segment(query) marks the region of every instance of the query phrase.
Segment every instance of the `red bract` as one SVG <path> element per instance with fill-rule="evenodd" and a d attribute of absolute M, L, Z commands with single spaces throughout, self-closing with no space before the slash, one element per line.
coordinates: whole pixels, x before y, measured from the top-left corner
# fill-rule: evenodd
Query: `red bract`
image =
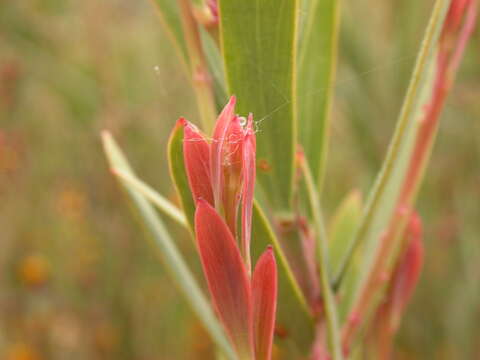
<path fill-rule="evenodd" d="M 223 188 L 221 192 L 224 214 L 227 223 L 233 234 L 236 234 L 236 222 L 242 187 L 242 159 L 243 155 L 242 150 L 244 143 L 244 130 L 240 124 L 240 117 L 234 116 L 228 125 L 227 131 L 225 135 L 225 140 L 222 147 L 221 172 Z"/>
<path fill-rule="evenodd" d="M 393 337 L 399 327 L 402 315 L 409 301 L 418 282 L 423 261 L 422 229 L 420 217 L 414 212 L 411 217 L 404 236 L 407 244 L 407 247 L 398 262 L 393 274 L 383 303 L 379 308 L 376 313 L 372 330 L 371 337 L 377 352 L 380 358 L 388 358 L 392 343 Z"/>
<path fill-rule="evenodd" d="M 222 167 L 224 151 L 224 145 L 227 138 L 228 129 L 231 122 L 235 118 L 234 111 L 236 100 L 234 96 L 232 96 L 229 102 L 225 107 L 217 120 L 214 130 L 211 147 L 210 157 L 212 186 L 214 194 L 215 205 L 218 210 L 221 205 L 221 203 L 223 184 L 223 176 Z"/>
<path fill-rule="evenodd" d="M 387 294 L 387 304 L 390 303 L 389 310 L 392 321 L 392 327 L 397 328 L 400 321 L 400 317 L 404 309 L 408 303 L 412 295 L 418 281 L 423 261 L 422 228 L 420 218 L 415 212 L 411 217 L 406 232 L 407 242 L 408 246 L 403 255 L 399 260 L 391 281 L 390 289 Z"/>
<path fill-rule="evenodd" d="M 189 184 L 194 199 L 203 198 L 211 204 L 214 205 L 213 193 L 210 178 L 210 162 L 209 158 L 210 154 L 210 146 L 203 135 L 199 132 L 197 128 L 183 119 L 178 120 L 184 124 L 184 139 L 183 148 L 185 165 L 188 170 L 187 173 Z"/>
<path fill-rule="evenodd" d="M 246 124 L 242 124 L 241 118 L 234 114 L 235 99 L 233 96 L 218 118 L 214 131 L 211 143 L 191 124 L 181 118 L 184 129 L 184 161 L 190 188 L 196 202 L 195 223 L 195 233 L 203 269 L 214 307 L 240 359 L 268 360 L 271 356 L 275 320 L 277 289 L 277 271 L 273 250 L 269 247 L 259 259 L 252 280 L 250 276 L 251 271 L 250 248 L 253 203 L 255 180 L 255 163 L 256 143 L 253 125 L 253 117 L 250 113 Z M 241 237 L 236 227 L 239 204 L 242 203 L 241 230 Z M 240 239 L 241 251 L 236 240 Z"/>
<path fill-rule="evenodd" d="M 252 324 L 253 320 L 250 281 L 244 264 L 234 238 L 223 220 L 213 208 L 205 200 L 199 200 L 195 216 L 195 231 L 203 268 L 205 274 L 212 299 L 218 314 L 239 354 L 253 359 L 253 343 Z"/>
<path fill-rule="evenodd" d="M 246 261 L 249 273 L 251 268 L 249 256 L 252 211 L 255 180 L 255 158 L 256 146 L 255 133 L 253 127 L 253 117 L 250 113 L 247 123 L 242 125 L 242 118 L 234 114 L 235 97 L 232 97 L 219 116 L 213 132 L 211 143 L 191 124 L 182 119 L 185 128 L 184 135 L 184 155 L 186 170 L 192 194 L 195 199 L 202 197 L 215 207 L 224 218 L 234 237 L 241 242 L 242 254 Z M 238 208 L 242 200 L 242 231 L 240 237 L 237 227 Z"/>
<path fill-rule="evenodd" d="M 256 265 L 252 281 L 253 294 L 254 334 L 256 360 L 267 360 L 271 358 L 271 354 L 275 321 L 277 286 L 277 273 L 275 260 L 272 249 L 270 246 L 260 258 Z"/>
<path fill-rule="evenodd" d="M 256 141 L 253 126 L 253 117 L 251 113 L 248 119 L 246 132 L 243 144 L 243 159 L 242 167 L 243 183 L 242 228 L 242 250 L 247 262 L 247 266 L 250 270 L 250 252 L 251 230 L 252 222 L 251 224 L 256 171 L 255 163 L 256 145 Z"/>

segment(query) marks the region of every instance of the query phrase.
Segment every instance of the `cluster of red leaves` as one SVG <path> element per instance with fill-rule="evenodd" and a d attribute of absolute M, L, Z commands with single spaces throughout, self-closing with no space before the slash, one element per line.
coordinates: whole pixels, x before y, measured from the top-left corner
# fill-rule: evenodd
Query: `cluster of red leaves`
<path fill-rule="evenodd" d="M 269 247 L 258 260 L 254 272 L 251 276 L 250 244 L 251 236 L 253 197 L 255 181 L 255 158 L 256 146 L 252 115 L 246 120 L 234 114 L 236 98 L 232 97 L 218 118 L 213 133 L 212 139 L 208 140 L 195 126 L 183 119 L 179 119 L 179 126 L 184 126 L 184 141 L 183 148 L 185 165 L 190 188 L 196 204 L 195 221 L 195 232 L 197 244 L 204 272 L 214 307 L 240 358 L 261 360 L 270 359 L 275 321 L 277 290 L 277 271 L 273 250 Z M 241 230 L 237 228 L 238 214 L 241 207 Z"/>

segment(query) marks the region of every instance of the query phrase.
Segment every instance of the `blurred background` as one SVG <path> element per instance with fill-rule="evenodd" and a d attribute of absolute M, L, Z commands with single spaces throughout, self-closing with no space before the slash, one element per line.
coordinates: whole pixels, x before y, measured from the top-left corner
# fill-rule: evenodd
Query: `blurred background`
<path fill-rule="evenodd" d="M 195 122 L 198 118 L 190 84 L 151 1 L 106 0 L 38 0 L 24 1 L 4 0 L 0 2 L 0 359 L 12 360 L 75 359 L 133 359 L 137 360 L 208 359 L 213 357 L 211 343 L 166 275 L 121 189 L 110 174 L 101 147 L 99 133 L 104 127 L 112 131 L 142 178 L 175 201 L 166 165 L 166 138 L 180 114 Z M 426 256 L 422 277 L 397 339 L 396 359 L 480 359 L 480 87 L 480 46 L 478 30 L 473 37 L 456 84 L 444 110 L 438 140 L 417 206 L 424 220 Z M 385 154 L 432 2 L 364 0 L 344 0 L 340 48 L 329 162 L 324 197 L 327 217 L 349 191 L 355 188 L 366 194 Z M 186 231 L 169 224 L 184 254 L 198 267 L 195 251 Z"/>

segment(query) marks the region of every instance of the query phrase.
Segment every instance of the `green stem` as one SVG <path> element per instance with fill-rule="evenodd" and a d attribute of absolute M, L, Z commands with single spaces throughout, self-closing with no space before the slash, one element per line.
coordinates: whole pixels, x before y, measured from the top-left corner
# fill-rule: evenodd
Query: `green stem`
<path fill-rule="evenodd" d="M 304 178 L 308 194 L 309 201 L 314 220 L 314 224 L 317 235 L 317 251 L 319 262 L 320 281 L 323 297 L 327 329 L 327 336 L 329 351 L 333 360 L 339 360 L 343 359 L 339 333 L 338 316 L 334 294 L 330 285 L 330 281 L 328 271 L 327 237 L 319 202 L 319 195 L 311 171 L 305 158 L 302 156 L 299 162 Z"/>
<path fill-rule="evenodd" d="M 217 111 L 212 86 L 212 80 L 209 72 L 208 67 L 203 50 L 198 26 L 195 19 L 189 0 L 178 0 L 186 44 L 188 52 L 190 58 L 191 76 L 192 83 L 195 94 L 203 128 L 206 133 L 211 133 L 217 115 Z"/>

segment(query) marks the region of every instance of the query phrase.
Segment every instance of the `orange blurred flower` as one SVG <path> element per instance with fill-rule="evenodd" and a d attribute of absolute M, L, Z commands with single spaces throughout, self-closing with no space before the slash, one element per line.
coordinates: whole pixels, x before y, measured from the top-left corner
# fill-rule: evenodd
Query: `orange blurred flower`
<path fill-rule="evenodd" d="M 41 360 L 41 358 L 39 354 L 30 346 L 26 344 L 20 343 L 11 346 L 7 351 L 6 360 Z"/>
<path fill-rule="evenodd" d="M 85 212 L 86 205 L 86 201 L 85 194 L 80 190 L 73 186 L 67 186 L 59 192 L 57 199 L 56 205 L 58 212 L 64 215 L 69 218 L 73 219 L 77 219 L 82 217 Z"/>
<path fill-rule="evenodd" d="M 18 271 L 18 275 L 20 279 L 25 285 L 30 286 L 40 286 L 44 284 L 48 280 L 50 271 L 50 266 L 48 262 L 45 257 L 39 254 L 32 254 L 23 258 L 19 264 Z"/>

